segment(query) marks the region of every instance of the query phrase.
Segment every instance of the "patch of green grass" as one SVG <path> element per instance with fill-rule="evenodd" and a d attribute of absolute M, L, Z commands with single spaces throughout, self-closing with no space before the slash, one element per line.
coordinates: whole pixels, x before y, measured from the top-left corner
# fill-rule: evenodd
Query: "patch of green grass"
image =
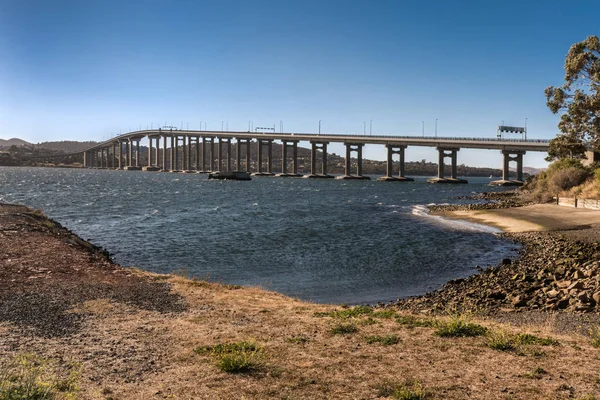
<path fill-rule="evenodd" d="M 79 390 L 78 385 L 80 370 L 75 364 L 59 365 L 51 360 L 27 354 L 17 356 L 4 365 L 0 366 L 0 400 L 48 400 L 61 398 L 66 399 L 75 399 Z"/>
<path fill-rule="evenodd" d="M 442 337 L 472 337 L 481 336 L 487 333 L 488 330 L 484 326 L 470 322 L 465 316 L 455 316 L 447 321 L 441 321 L 437 324 L 437 328 L 435 332 L 436 335 Z"/>
<path fill-rule="evenodd" d="M 225 372 L 232 373 L 245 373 L 253 371 L 260 368 L 263 364 L 264 352 L 262 347 L 252 342 L 242 341 L 239 342 L 225 343 L 212 346 L 201 346 L 194 350 L 197 354 L 208 353 L 216 359 L 218 368 Z"/>
<path fill-rule="evenodd" d="M 391 397 L 397 400 L 424 400 L 430 397 L 420 381 L 414 380 L 410 380 L 400 384 L 388 382 L 384 382 L 376 387 L 378 392 L 377 397 Z"/>
<path fill-rule="evenodd" d="M 504 351 L 512 351 L 516 349 L 516 344 L 513 336 L 504 331 L 493 331 L 488 334 L 487 341 L 487 346 L 495 350 Z"/>
<path fill-rule="evenodd" d="M 520 344 L 526 345 L 530 345 L 553 346 L 559 344 L 558 340 L 548 337 L 543 338 L 530 334 L 524 333 L 526 334 L 515 334 L 515 341 Z"/>
<path fill-rule="evenodd" d="M 435 327 L 437 323 L 433 319 L 417 317 L 412 315 L 397 315 L 395 318 L 397 323 L 398 323 L 409 328 L 420 327 Z"/>
<path fill-rule="evenodd" d="M 519 355 L 528 355 L 536 357 L 544 356 L 545 354 L 542 350 L 534 348 L 530 349 L 526 349 L 525 346 L 537 345 L 542 346 L 548 346 L 559 345 L 558 341 L 552 338 L 541 338 L 534 335 L 521 333 L 513 335 L 502 330 L 490 332 L 488 335 L 488 340 L 487 344 L 490 348 L 501 351 L 517 351 Z"/>
<path fill-rule="evenodd" d="M 309 340 L 308 336 L 304 335 L 297 335 L 286 339 L 288 342 L 296 344 L 305 343 L 307 343 Z"/>
<path fill-rule="evenodd" d="M 400 341 L 399 337 L 396 335 L 388 335 L 384 336 L 374 335 L 372 336 L 368 336 L 365 338 L 367 343 L 369 344 L 373 344 L 378 343 L 384 345 L 393 345 L 399 343 Z"/>
<path fill-rule="evenodd" d="M 352 334 L 358 332 L 358 328 L 355 324 L 351 323 L 338 323 L 333 326 L 329 331 L 331 334 L 340 334 L 338 335 Z"/>

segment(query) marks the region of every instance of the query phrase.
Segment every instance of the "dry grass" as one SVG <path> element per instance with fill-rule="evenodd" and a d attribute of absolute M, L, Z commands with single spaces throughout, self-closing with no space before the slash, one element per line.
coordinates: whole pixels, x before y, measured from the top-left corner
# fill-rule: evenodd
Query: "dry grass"
<path fill-rule="evenodd" d="M 74 359 L 82 365 L 81 398 L 90 399 L 168 398 L 221 399 L 241 398 L 250 399 L 370 399 L 385 396 L 398 399 L 488 399 L 505 398 L 526 399 L 598 396 L 600 374 L 597 369 L 600 351 L 592 346 L 588 336 L 553 336 L 561 345 L 543 346 L 549 327 L 533 327 L 544 332 L 533 335 L 522 335 L 531 332 L 480 320 L 453 322 L 453 318 L 416 316 L 389 310 L 376 310 L 366 307 L 342 308 L 308 303 L 256 288 L 235 288 L 173 276 L 158 278 L 172 283 L 172 290 L 183 296 L 189 309 L 181 314 L 164 314 L 100 300 L 82 304 L 79 308 L 87 317 L 85 330 L 71 338 L 26 338 L 7 326 L 0 326 L 0 357 L 10 357 L 14 349 L 27 345 L 30 350 L 40 355 Z M 499 351 L 488 347 L 489 336 L 453 335 L 444 338 L 435 334 L 443 326 L 462 333 L 485 328 L 487 332 L 504 332 L 511 341 L 517 340 L 526 351 Z M 342 334 L 331 334 L 335 326 L 355 327 Z"/>

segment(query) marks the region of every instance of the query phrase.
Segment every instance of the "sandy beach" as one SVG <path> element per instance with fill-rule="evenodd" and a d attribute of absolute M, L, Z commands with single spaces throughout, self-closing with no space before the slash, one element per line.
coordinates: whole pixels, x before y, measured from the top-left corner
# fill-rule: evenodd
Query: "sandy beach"
<path fill-rule="evenodd" d="M 521 232 L 567 230 L 594 228 L 600 227 L 600 211 L 547 204 L 537 204 L 514 208 L 483 210 L 461 210 L 441 212 L 436 214 L 451 218 L 468 220 L 472 222 L 494 226 L 506 232 Z"/>

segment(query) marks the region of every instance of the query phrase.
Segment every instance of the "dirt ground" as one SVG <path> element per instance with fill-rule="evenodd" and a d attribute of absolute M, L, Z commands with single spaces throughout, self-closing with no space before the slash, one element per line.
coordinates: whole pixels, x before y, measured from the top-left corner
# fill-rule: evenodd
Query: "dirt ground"
<path fill-rule="evenodd" d="M 37 213 L 23 207 L 1 205 L 0 213 L 0 368 L 16 355 L 26 353 L 42 356 L 62 363 L 73 362 L 80 366 L 78 397 L 84 399 L 355 399 L 400 398 L 402 383 L 417 380 L 429 399 L 589 399 L 600 396 L 600 348 L 594 347 L 590 335 L 554 330 L 554 318 L 548 314 L 517 327 L 490 319 L 471 319 L 489 329 L 487 335 L 473 337 L 440 337 L 435 332 L 449 317 L 412 316 L 393 310 L 383 313 L 376 310 L 345 310 L 338 306 L 312 304 L 257 288 L 245 288 L 204 282 L 173 275 L 157 275 L 113 265 L 102 252 Z M 245 373 L 229 373 L 220 369 L 213 354 L 196 348 L 240 341 L 250 342 L 261 349 L 256 366 Z M 549 345 L 529 344 L 502 351 L 489 346 L 494 338 L 527 332 L 541 338 L 550 337 L 556 341 Z"/>

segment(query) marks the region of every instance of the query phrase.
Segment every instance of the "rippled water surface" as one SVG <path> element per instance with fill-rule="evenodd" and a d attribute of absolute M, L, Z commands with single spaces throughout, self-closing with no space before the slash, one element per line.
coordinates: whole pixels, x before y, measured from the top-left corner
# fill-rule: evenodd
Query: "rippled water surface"
<path fill-rule="evenodd" d="M 425 292 L 438 287 L 446 281 L 474 273 L 476 264 L 485 267 L 511 254 L 515 245 L 499 238 L 488 227 L 425 215 L 423 206 L 432 203 L 459 203 L 457 196 L 492 190 L 488 185 L 489 179 L 471 178 L 469 185 L 430 185 L 422 177 L 411 183 L 324 180 L 260 177 L 248 182 L 207 180 L 206 175 L 122 171 L 0 167 L 0 200 L 41 208 L 50 216 L 81 236 L 110 251 L 116 262 L 157 272 L 168 272 L 184 269 L 191 275 L 234 284 L 255 285 L 316 302 L 356 303 L 384 301 Z"/>

